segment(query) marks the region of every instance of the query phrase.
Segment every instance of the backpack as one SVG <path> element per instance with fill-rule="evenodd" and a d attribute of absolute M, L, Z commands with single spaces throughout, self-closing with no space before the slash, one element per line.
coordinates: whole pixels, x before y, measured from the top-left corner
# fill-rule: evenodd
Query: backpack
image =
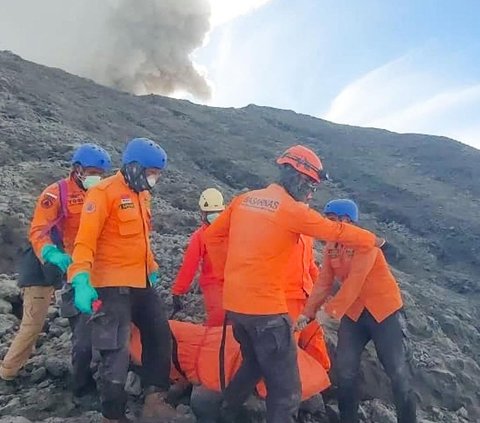
<path fill-rule="evenodd" d="M 62 271 L 56 266 L 49 263 L 43 264 L 36 255 L 31 244 L 22 253 L 18 271 L 18 284 L 20 288 L 35 286 L 52 286 L 56 289 L 60 289 L 63 283 L 64 275 Z M 59 190 L 60 209 L 56 219 L 49 224 L 42 232 L 43 236 L 49 233 L 53 242 L 59 249 L 63 250 L 63 220 L 68 217 L 68 208 L 67 204 L 68 190 L 67 182 L 63 179 L 57 183 Z"/>

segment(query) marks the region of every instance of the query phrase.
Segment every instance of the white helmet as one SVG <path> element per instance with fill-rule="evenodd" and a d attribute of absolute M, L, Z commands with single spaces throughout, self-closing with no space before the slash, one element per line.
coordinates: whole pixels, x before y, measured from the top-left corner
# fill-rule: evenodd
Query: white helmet
<path fill-rule="evenodd" d="M 199 201 L 199 206 L 202 212 L 222 212 L 225 208 L 223 196 L 220 191 L 214 188 L 209 188 L 201 193 Z"/>

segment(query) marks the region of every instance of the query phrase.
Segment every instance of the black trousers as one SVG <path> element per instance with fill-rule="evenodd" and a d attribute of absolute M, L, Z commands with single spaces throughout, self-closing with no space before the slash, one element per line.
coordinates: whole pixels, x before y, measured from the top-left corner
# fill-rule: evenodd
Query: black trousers
<path fill-rule="evenodd" d="M 338 341 L 336 359 L 336 370 L 338 378 L 338 396 L 341 423 L 355 423 L 359 421 L 358 412 L 359 400 L 357 391 L 358 377 L 361 355 L 366 345 L 370 340 L 374 342 L 378 357 L 391 381 L 396 409 L 398 423 L 416 423 L 416 403 L 411 384 L 412 374 L 409 357 L 409 352 L 405 332 L 405 323 L 402 311 L 397 311 L 379 324 L 366 309 L 356 323 L 347 316 L 342 318 L 338 334 Z"/>
<path fill-rule="evenodd" d="M 95 386 L 91 370 L 92 352 L 91 325 L 88 324 L 89 315 L 80 314 L 70 317 L 69 320 L 72 333 L 72 381 L 73 395 L 80 396 L 87 392 L 91 388 Z"/>
<path fill-rule="evenodd" d="M 266 404 L 267 408 L 267 423 L 295 423 L 301 398 L 301 387 L 297 359 L 297 350 L 293 335 L 292 324 L 287 314 L 267 315 L 250 315 L 228 312 L 228 318 L 233 326 L 233 333 L 240 346 L 243 359 L 241 366 L 225 391 L 225 400 L 228 406 L 236 407 L 244 403 L 255 387 L 259 380 L 263 377 L 267 388 Z"/>
<path fill-rule="evenodd" d="M 125 413 L 127 396 L 124 389 L 129 366 L 129 356 L 130 326 L 132 322 L 138 327 L 141 335 L 142 349 L 142 383 L 145 388 L 154 388 L 159 391 L 168 391 L 171 356 L 171 335 L 163 304 L 153 288 L 101 288 L 97 289 L 102 306 L 98 312 L 94 314 L 91 321 L 92 329 L 92 346 L 99 351 L 101 356 L 99 385 L 103 416 L 109 419 L 120 419 Z"/>
<path fill-rule="evenodd" d="M 68 318 L 72 334 L 71 340 L 72 344 L 72 388 L 74 396 L 80 396 L 88 392 L 89 389 L 95 387 L 95 383 L 93 379 L 91 370 L 92 352 L 91 327 L 88 323 L 89 316 L 79 312 L 74 305 L 74 292 L 71 284 L 66 284 L 61 291 L 60 314 L 63 317 Z"/>

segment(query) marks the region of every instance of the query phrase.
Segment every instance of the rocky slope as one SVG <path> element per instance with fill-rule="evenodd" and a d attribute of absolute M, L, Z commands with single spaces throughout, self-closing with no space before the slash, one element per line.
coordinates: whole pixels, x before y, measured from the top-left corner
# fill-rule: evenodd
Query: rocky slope
<path fill-rule="evenodd" d="M 380 130 L 342 126 L 292 112 L 250 105 L 241 109 L 218 109 L 157 96 L 137 97 L 109 89 L 58 70 L 29 63 L 5 51 L 0 56 L 0 267 L 0 321 L 1 359 L 18 322 L 14 314 L 19 302 L 10 284 L 35 198 L 44 186 L 65 174 L 71 149 L 86 139 L 95 140 L 109 150 L 117 163 L 125 141 L 134 136 L 148 136 L 162 144 L 170 155 L 169 168 L 157 190 L 154 204 L 155 248 L 162 267 L 163 293 L 168 303 L 168 286 L 173 277 L 188 235 L 197 225 L 196 204 L 199 191 L 209 186 L 217 186 L 230 198 L 239 190 L 263 185 L 275 177 L 274 157 L 289 145 L 303 142 L 320 153 L 333 178 L 320 192 L 313 206 L 320 207 L 331 197 L 350 196 L 359 201 L 364 226 L 386 235 L 397 250 L 392 260 L 405 296 L 417 379 L 416 388 L 424 421 L 439 422 L 480 421 L 480 314 L 479 301 L 480 237 L 480 152 L 446 138 L 417 135 L 402 135 Z M 41 339 L 36 353 L 15 385 L 0 383 L 0 415 L 19 415 L 35 421 L 54 416 L 65 422 L 68 417 L 82 416 L 79 421 L 94 421 L 99 416 L 82 414 L 91 409 L 92 404 L 73 404 L 66 390 L 66 373 L 68 369 L 68 331 L 53 309 L 46 333 Z M 362 396 L 365 422 L 394 422 L 389 402 L 388 383 L 374 357 L 369 351 L 362 372 Z M 200 319 L 201 303 L 197 295 L 191 295 L 189 313 L 183 318 Z M 328 335 L 334 343 L 333 322 Z"/>

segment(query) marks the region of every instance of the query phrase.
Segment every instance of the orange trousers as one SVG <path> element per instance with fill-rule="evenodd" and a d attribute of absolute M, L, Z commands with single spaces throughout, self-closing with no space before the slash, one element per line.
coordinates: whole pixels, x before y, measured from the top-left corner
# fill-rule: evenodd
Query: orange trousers
<path fill-rule="evenodd" d="M 201 288 L 205 307 L 206 317 L 205 326 L 222 326 L 224 321 L 225 316 L 225 312 L 223 308 L 223 286 L 215 285 L 208 285 Z"/>
<path fill-rule="evenodd" d="M 306 351 L 307 353 L 318 361 L 327 372 L 331 368 L 331 362 L 328 353 L 328 351 L 324 337 L 324 332 L 321 326 L 314 320 L 308 324 L 304 330 L 299 333 L 296 333 L 297 340 L 299 347 Z M 302 312 L 306 303 L 306 299 L 287 299 L 287 304 L 290 318 L 295 323 L 299 316 Z"/>

